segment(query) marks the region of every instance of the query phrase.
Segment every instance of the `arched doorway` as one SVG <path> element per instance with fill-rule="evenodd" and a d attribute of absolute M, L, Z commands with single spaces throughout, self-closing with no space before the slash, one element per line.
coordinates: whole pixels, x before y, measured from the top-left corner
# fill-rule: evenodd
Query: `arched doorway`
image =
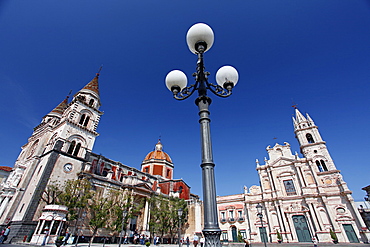
<path fill-rule="evenodd" d="M 238 236 L 237 232 L 237 228 L 234 226 L 231 227 L 232 234 L 232 238 L 233 242 L 238 242 L 238 237 L 236 236 Z"/>

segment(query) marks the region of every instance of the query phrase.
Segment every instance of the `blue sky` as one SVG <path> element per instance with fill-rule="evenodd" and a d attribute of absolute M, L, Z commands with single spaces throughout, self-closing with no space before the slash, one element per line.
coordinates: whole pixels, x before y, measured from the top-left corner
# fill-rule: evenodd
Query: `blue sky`
<path fill-rule="evenodd" d="M 292 144 L 292 151 L 299 151 L 291 120 L 294 110 L 291 106 L 295 102 L 302 113 L 308 112 L 318 126 L 337 167 L 352 191 L 355 200 L 361 200 L 365 194 L 361 189 L 369 184 L 370 118 L 369 114 L 370 76 L 370 2 L 363 0 L 291 0 L 173 1 L 161 0 L 157 1 L 87 0 L 74 1 L 38 0 L 33 1 L 1 0 L 0 5 L 0 88 L 2 93 L 0 143 L 0 165 L 13 166 L 22 146 L 45 114 L 51 111 L 72 89 L 74 94 L 93 78 L 101 65 L 100 88 L 103 115 L 98 130 L 99 134 L 93 151 L 138 169 L 147 152 L 152 151 L 160 135 L 165 150 L 171 157 L 175 165 L 175 177 L 184 179 L 192 188 L 193 193 L 201 195 L 200 141 L 197 109 L 194 96 L 184 101 L 175 101 L 163 82 L 166 74 L 175 68 L 186 72 L 189 82 L 196 65 L 196 57 L 188 50 L 185 39 L 187 30 L 195 23 L 204 22 L 211 26 L 215 34 L 215 44 L 205 55 L 205 64 L 213 83 L 216 71 L 223 65 L 233 65 L 239 71 L 239 82 L 230 98 L 224 99 L 212 96 L 211 124 L 217 188 L 217 195 L 240 194 L 243 187 L 258 184 L 255 160 L 267 157 L 266 146 L 286 142 Z"/>

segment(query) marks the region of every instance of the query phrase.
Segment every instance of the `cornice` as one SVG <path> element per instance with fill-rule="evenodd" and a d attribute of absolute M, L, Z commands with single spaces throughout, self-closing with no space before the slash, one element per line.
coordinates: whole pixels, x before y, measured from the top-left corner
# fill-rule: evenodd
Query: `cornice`
<path fill-rule="evenodd" d="M 68 119 L 64 120 L 68 123 L 72 124 L 74 126 L 79 128 L 80 129 L 90 133 L 96 136 L 100 136 L 98 135 L 100 134 L 95 131 L 91 130 L 86 127 L 76 123 Z"/>

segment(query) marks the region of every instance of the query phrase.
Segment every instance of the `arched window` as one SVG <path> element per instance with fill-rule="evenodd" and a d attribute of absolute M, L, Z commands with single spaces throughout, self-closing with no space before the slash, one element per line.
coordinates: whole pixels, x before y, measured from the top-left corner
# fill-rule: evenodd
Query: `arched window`
<path fill-rule="evenodd" d="M 71 143 L 67 152 L 68 154 L 72 154 L 75 147 L 76 143 L 75 141 L 71 141 L 73 142 Z"/>
<path fill-rule="evenodd" d="M 78 156 L 79 151 L 81 147 L 81 143 L 78 143 L 76 146 L 76 147 L 73 153 L 74 156 Z"/>
<path fill-rule="evenodd" d="M 69 154 L 76 156 L 78 156 L 79 151 L 81 147 L 81 143 L 78 143 L 76 146 L 76 141 L 72 141 L 67 152 Z"/>
<path fill-rule="evenodd" d="M 307 134 L 306 135 L 306 136 L 308 143 L 315 143 L 315 142 L 311 134 L 309 133 Z"/>
<path fill-rule="evenodd" d="M 322 160 L 320 160 L 322 167 L 324 171 L 328 171 L 327 167 L 324 161 Z"/>
<path fill-rule="evenodd" d="M 86 116 L 87 115 L 83 114 L 80 119 L 79 124 L 81 124 L 81 126 L 84 122 Z"/>
<path fill-rule="evenodd" d="M 85 126 L 85 127 L 87 126 L 90 119 L 90 116 L 89 116 L 85 114 L 83 114 L 80 119 L 79 124 Z"/>
<path fill-rule="evenodd" d="M 93 106 L 94 102 L 94 99 L 90 99 L 89 104 L 89 106 Z"/>
<path fill-rule="evenodd" d="M 319 172 L 323 172 L 324 171 L 322 166 L 318 160 L 317 159 L 316 164 L 318 168 Z"/>
<path fill-rule="evenodd" d="M 88 124 L 90 118 L 91 117 L 87 116 L 83 125 L 86 127 Z"/>

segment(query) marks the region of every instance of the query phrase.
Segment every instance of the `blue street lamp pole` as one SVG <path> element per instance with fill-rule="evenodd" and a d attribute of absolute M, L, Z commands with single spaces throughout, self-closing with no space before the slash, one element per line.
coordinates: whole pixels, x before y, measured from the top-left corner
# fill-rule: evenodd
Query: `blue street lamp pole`
<path fill-rule="evenodd" d="M 120 237 L 119 242 L 119 247 L 121 247 L 122 237 L 124 229 L 124 226 L 126 221 L 126 217 L 128 212 L 125 210 L 122 212 L 122 224 Z"/>
<path fill-rule="evenodd" d="M 262 207 L 263 209 L 262 205 L 258 204 L 256 207 L 257 211 L 257 214 L 260 219 L 261 223 L 261 238 L 262 238 L 264 243 L 264 247 L 268 246 L 266 244 L 267 233 L 266 235 L 266 229 L 263 225 L 263 218 Z"/>
<path fill-rule="evenodd" d="M 199 23 L 194 25 L 188 30 L 187 37 L 187 41 L 190 51 L 198 56 L 197 65 L 197 70 L 193 75 L 195 78 L 195 83 L 187 87 L 187 77 L 181 70 L 172 70 L 166 77 L 166 86 L 173 93 L 173 97 L 178 100 L 183 100 L 189 97 L 196 91 L 198 91 L 198 97 L 195 102 L 199 110 L 201 134 L 202 170 L 203 191 L 204 213 L 204 226 L 203 233 L 205 237 L 205 247 L 221 247 L 220 237 L 221 233 L 218 223 L 218 219 L 216 195 L 216 189 L 214 175 L 214 167 L 210 129 L 209 106 L 212 100 L 207 95 L 208 90 L 214 94 L 221 97 L 229 97 L 232 93 L 232 89 L 236 84 L 238 80 L 238 73 L 235 68 L 228 66 L 223 66 L 217 71 L 216 76 L 217 85 L 208 82 L 208 78 L 209 72 L 205 72 L 204 61 L 203 57 L 204 53 L 210 49 L 213 44 L 214 36 L 212 29 L 207 24 Z"/>

